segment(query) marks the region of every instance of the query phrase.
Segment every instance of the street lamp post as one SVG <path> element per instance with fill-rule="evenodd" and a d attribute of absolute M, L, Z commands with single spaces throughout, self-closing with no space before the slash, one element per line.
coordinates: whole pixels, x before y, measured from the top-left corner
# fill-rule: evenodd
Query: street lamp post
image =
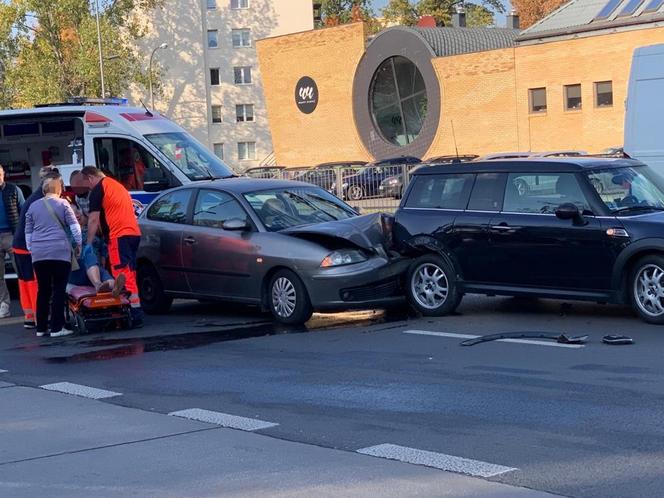
<path fill-rule="evenodd" d="M 101 91 L 101 97 L 105 99 L 105 91 L 104 68 L 104 63 L 102 49 L 102 43 L 100 23 L 99 13 L 100 11 L 99 4 L 99 0 L 95 0 L 96 10 L 96 21 L 98 40 L 98 45 L 99 61 L 100 69 Z"/>
<path fill-rule="evenodd" d="M 149 89 L 151 104 L 153 110 L 155 109 L 153 89 L 152 74 L 152 65 L 154 56 L 156 51 L 160 49 L 164 49 L 168 48 L 168 43 L 163 43 L 153 49 L 149 61 L 149 66 L 148 70 L 149 76 Z"/>

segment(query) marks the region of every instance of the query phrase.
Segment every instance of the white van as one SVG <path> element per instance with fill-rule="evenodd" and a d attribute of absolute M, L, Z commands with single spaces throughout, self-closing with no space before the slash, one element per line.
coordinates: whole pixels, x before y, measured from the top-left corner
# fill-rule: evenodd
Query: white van
<path fill-rule="evenodd" d="M 664 175 L 664 44 L 636 48 L 633 56 L 626 107 L 624 138 L 624 150 L 630 157 L 643 161 Z"/>
<path fill-rule="evenodd" d="M 0 111 L 0 163 L 4 167 L 7 181 L 18 184 L 27 196 L 38 185 L 38 171 L 43 165 L 54 164 L 60 169 L 67 185 L 72 171 L 91 165 L 96 166 L 125 185 L 131 193 L 138 211 L 156 196 L 158 191 L 195 181 L 233 176 L 231 169 L 183 129 L 159 113 L 142 108 L 127 107 L 125 99 L 75 99 L 66 104 L 49 105 L 28 109 Z"/>

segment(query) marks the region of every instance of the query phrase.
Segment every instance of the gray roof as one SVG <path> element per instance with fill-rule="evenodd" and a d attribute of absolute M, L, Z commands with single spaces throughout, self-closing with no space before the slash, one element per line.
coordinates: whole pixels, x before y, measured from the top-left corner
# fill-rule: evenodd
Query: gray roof
<path fill-rule="evenodd" d="M 620 28 L 624 26 L 632 26 L 660 21 L 664 19 L 664 4 L 655 12 L 643 13 L 652 0 L 643 0 L 640 6 L 631 15 L 621 15 L 621 12 L 631 0 L 621 0 L 608 18 L 600 20 L 595 19 L 598 14 L 607 4 L 610 0 L 570 0 L 541 20 L 523 31 L 517 41 L 599 30 Z"/>
<path fill-rule="evenodd" d="M 448 56 L 510 47 L 514 46 L 519 31 L 505 28 L 462 28 L 446 27 L 430 28 L 408 27 L 400 27 L 391 29 L 403 29 L 416 32 L 430 45 L 436 56 Z"/>

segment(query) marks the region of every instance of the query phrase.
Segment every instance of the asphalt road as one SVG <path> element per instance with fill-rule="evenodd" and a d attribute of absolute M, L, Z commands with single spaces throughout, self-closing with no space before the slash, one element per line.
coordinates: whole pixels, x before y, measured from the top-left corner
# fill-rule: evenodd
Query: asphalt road
<path fill-rule="evenodd" d="M 69 382 L 122 393 L 103 402 L 163 414 L 196 408 L 273 423 L 256 432 L 277 439 L 351 452 L 387 444 L 397 446 L 394 459 L 413 450 L 444 463 L 459 457 L 510 469 L 484 479 L 567 496 L 600 498 L 659 496 L 664 488 L 664 328 L 643 324 L 625 308 L 554 301 L 467 297 L 455 316 L 432 320 L 415 317 L 403 310 L 318 315 L 304 328 L 275 327 L 266 316 L 252 311 L 194 304 L 181 305 L 168 317 L 156 317 L 141 331 L 39 341 L 20 329 L 15 319 L 0 325 L 0 370 L 0 380 L 30 387 Z M 462 348 L 454 334 L 473 335 L 528 331 L 590 335 L 585 347 L 560 347 L 536 343 L 494 342 Z M 603 334 L 628 333 L 636 342 L 628 347 L 601 344 Z"/>

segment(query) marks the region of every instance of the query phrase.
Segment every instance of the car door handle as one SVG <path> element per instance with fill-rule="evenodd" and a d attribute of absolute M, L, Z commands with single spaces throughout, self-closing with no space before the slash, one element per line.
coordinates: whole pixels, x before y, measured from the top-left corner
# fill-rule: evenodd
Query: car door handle
<path fill-rule="evenodd" d="M 193 245 L 197 243 L 196 239 L 194 237 L 190 236 L 188 237 L 186 237 L 183 239 L 185 243 L 189 245 Z"/>
<path fill-rule="evenodd" d="M 494 225 L 490 227 L 492 228 L 490 229 L 504 232 L 507 231 L 512 231 L 520 229 L 522 227 L 515 226 L 511 226 L 507 224 L 500 224 L 498 225 Z"/>

